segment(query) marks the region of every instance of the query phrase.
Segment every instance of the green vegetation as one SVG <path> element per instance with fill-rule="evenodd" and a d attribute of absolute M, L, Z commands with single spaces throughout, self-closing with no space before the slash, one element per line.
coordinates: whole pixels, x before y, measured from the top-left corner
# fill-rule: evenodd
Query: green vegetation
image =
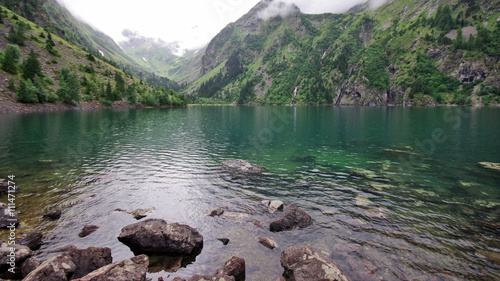
<path fill-rule="evenodd" d="M 171 88 L 154 86 L 141 79 L 135 78 L 130 73 L 116 67 L 120 64 L 70 43 L 46 29 L 38 26 L 2 7 L 0 13 L 4 22 L 10 22 L 11 24 L 0 25 L 0 30 L 12 44 L 8 44 L 0 53 L 1 70 L 8 78 L 7 90 L 17 94 L 16 101 L 24 103 L 64 103 L 75 105 L 81 102 L 97 101 L 104 105 L 110 106 L 115 102 L 126 102 L 133 105 L 145 104 L 159 106 L 186 106 L 186 99 Z M 159 85 L 172 83 L 167 78 L 150 75 L 145 75 L 146 79 Z M 159 102 L 150 102 L 149 95 L 155 96 Z M 23 40 L 17 40 L 22 36 Z"/>
<path fill-rule="evenodd" d="M 415 1 L 397 0 L 387 4 L 374 11 L 367 11 L 355 14 L 292 15 L 286 18 L 277 17 L 258 23 L 250 22 L 255 15 L 246 15 L 236 22 L 227 26 L 207 47 L 201 66 L 203 76 L 186 87 L 186 92 L 195 95 L 192 102 L 209 103 L 207 99 L 214 99 L 221 103 L 302 104 L 403 105 L 468 104 L 473 102 L 472 96 L 477 94 L 484 105 L 498 102 L 498 64 L 500 53 L 500 23 L 494 8 L 497 2 L 459 1 L 441 1 L 437 9 L 430 1 L 422 0 Z"/>

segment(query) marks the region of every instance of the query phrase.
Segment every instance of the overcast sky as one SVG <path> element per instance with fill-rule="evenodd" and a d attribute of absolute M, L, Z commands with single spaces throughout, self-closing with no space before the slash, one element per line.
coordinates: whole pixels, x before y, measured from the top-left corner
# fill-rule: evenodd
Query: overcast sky
<path fill-rule="evenodd" d="M 132 0 L 58 0 L 76 16 L 112 37 L 117 42 L 125 40 L 121 34 L 124 29 L 129 29 L 133 31 L 137 31 L 140 35 L 153 38 L 160 38 L 167 42 L 181 42 L 185 48 L 197 48 L 204 45 L 229 23 L 235 21 L 257 4 L 261 0 Z M 302 12 L 309 13 L 342 12 L 353 6 L 367 0 L 286 0 L 286 2 L 294 2 L 301 8 Z"/>

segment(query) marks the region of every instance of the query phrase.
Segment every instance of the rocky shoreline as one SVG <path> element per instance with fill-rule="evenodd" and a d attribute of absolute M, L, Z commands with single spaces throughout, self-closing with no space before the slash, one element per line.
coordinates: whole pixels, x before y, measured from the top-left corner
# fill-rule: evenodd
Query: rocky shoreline
<path fill-rule="evenodd" d="M 204 239 L 203 232 L 189 226 L 173 222 L 169 223 L 160 218 L 147 218 L 156 209 L 152 208 L 130 211 L 116 209 L 115 211 L 128 213 L 139 222 L 124 225 L 116 239 L 130 248 L 135 256 L 124 260 L 113 262 L 111 249 L 107 247 L 92 247 L 80 249 L 73 245 L 51 250 L 57 255 L 42 261 L 36 259 L 36 254 L 43 242 L 43 234 L 37 232 L 22 236 L 20 240 L 2 242 L 0 249 L 0 279 L 37 281 L 93 280 L 127 280 L 154 281 L 146 276 L 150 268 L 150 258 L 154 255 L 162 255 L 178 259 L 178 267 L 182 267 L 182 260 L 194 260 L 203 251 Z M 283 270 L 282 275 L 275 281 L 284 281 L 301 280 L 305 281 L 330 280 L 347 281 L 351 279 L 334 263 L 324 249 L 314 248 L 307 245 L 293 245 L 281 251 L 280 263 Z M 301 229 L 311 227 L 314 223 L 313 218 L 303 210 L 292 204 L 286 204 L 279 200 L 264 200 L 259 203 L 263 212 L 268 212 L 273 216 L 273 220 L 265 226 L 257 221 L 251 221 L 254 225 L 268 232 L 271 237 L 273 233 L 296 230 L 299 236 Z M 244 258 L 233 256 L 211 275 L 194 275 L 187 280 L 176 276 L 173 281 L 216 281 L 245 280 L 246 264 Z M 220 167 L 232 173 L 252 175 L 258 173 L 265 173 L 266 168 L 241 160 L 227 160 Z M 16 228 L 19 224 L 18 212 L 12 212 L 6 204 L 0 203 L 0 228 Z M 269 237 L 258 237 L 253 243 L 272 250 L 280 246 Z M 496 223 L 478 221 L 474 223 L 482 228 L 487 228 L 495 232 L 500 231 L 500 225 Z M 85 237 L 90 235 L 100 227 L 96 225 L 85 225 L 78 236 Z M 57 209 L 44 214 L 43 219 L 58 220 L 63 212 Z M 495 172 L 499 171 L 500 163 L 481 162 L 480 165 Z M 224 209 L 219 207 L 207 214 L 208 219 L 224 215 Z M 368 177 L 372 176 L 368 171 L 357 169 L 357 175 Z M 231 241 L 227 238 L 218 238 L 225 246 Z M 364 204 L 367 199 L 359 198 L 360 204 Z M 163 281 L 160 276 L 157 281 Z"/>

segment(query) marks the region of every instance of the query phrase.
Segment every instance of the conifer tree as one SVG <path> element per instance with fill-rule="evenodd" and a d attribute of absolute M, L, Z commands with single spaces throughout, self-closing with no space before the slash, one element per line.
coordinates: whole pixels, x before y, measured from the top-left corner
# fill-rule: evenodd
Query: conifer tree
<path fill-rule="evenodd" d="M 22 66 L 23 78 L 26 79 L 30 79 L 34 80 L 35 76 L 43 76 L 42 71 L 41 65 L 37 57 L 38 55 L 32 49 L 28 57 Z"/>
<path fill-rule="evenodd" d="M 46 102 L 48 99 L 47 100 L 48 95 L 39 76 L 37 75 L 34 76 L 33 85 L 36 90 L 36 94 L 40 103 Z"/>
<path fill-rule="evenodd" d="M 22 79 L 18 88 L 17 89 L 18 101 L 24 103 L 33 103 L 38 102 L 38 98 L 36 93 L 36 89 L 33 84 L 31 80 L 29 79 L 26 80 Z"/>
<path fill-rule="evenodd" d="M 15 75 L 19 72 L 17 72 L 18 68 L 18 63 L 21 57 L 21 52 L 18 46 L 10 44 L 8 44 L 5 49 L 4 51 L 4 55 L 2 60 L 2 64 L 1 69 L 11 74 Z"/>
<path fill-rule="evenodd" d="M 81 86 L 77 75 L 73 72 L 66 68 L 61 68 L 60 88 L 55 92 L 63 102 L 70 104 L 75 104 L 80 102 L 80 90 Z"/>

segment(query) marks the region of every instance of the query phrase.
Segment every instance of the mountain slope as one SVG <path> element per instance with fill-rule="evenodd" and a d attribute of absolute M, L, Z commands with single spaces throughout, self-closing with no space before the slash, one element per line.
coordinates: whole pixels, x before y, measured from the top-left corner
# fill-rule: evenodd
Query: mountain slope
<path fill-rule="evenodd" d="M 247 14 L 221 31 L 209 44 L 202 60 L 200 76 L 186 91 L 196 96 L 234 102 L 331 104 L 384 105 L 419 105 L 484 103 L 482 104 L 500 103 L 500 67 L 499 63 L 500 25 L 497 20 L 500 16 L 498 0 L 471 1 L 421 0 L 416 1 L 400 0 L 393 1 L 374 10 L 366 10 L 369 4 L 359 6 L 355 11 L 365 11 L 360 13 L 309 15 L 303 14 L 296 7 L 269 0 L 263 0 Z"/>
<path fill-rule="evenodd" d="M 16 14 L 0 5 L 0 63 L 0 80 L 5 82 L 0 84 L 0 112 L 38 111 L 72 109 L 77 105 L 81 108 L 103 108 L 116 102 L 119 107 L 141 106 L 141 104 L 150 106 L 165 105 L 185 105 L 184 99 L 172 90 L 152 86 L 109 63 L 109 60 L 94 56 L 79 46 L 71 43 L 56 35 L 48 32 L 43 28 Z"/>
<path fill-rule="evenodd" d="M 174 81 L 153 75 L 149 69 L 143 68 L 127 55 L 123 51 L 109 36 L 95 29 L 89 25 L 77 19 L 64 7 L 55 0 L 0 0 L 0 4 L 4 6 L 29 20 L 70 41 L 88 50 L 95 56 L 103 56 L 116 66 L 158 87 L 163 86 L 168 89 L 172 88 L 178 91 L 179 87 Z"/>
<path fill-rule="evenodd" d="M 135 62 L 143 67 L 159 75 L 168 77 L 180 83 L 185 83 L 190 82 L 199 78 L 199 71 L 201 64 L 201 58 L 205 48 L 198 50 L 186 50 L 182 55 L 178 55 L 180 47 L 175 43 L 169 43 L 165 42 L 160 39 L 147 38 L 136 34 L 129 34 L 127 41 L 118 43 L 127 55 L 134 59 Z"/>

